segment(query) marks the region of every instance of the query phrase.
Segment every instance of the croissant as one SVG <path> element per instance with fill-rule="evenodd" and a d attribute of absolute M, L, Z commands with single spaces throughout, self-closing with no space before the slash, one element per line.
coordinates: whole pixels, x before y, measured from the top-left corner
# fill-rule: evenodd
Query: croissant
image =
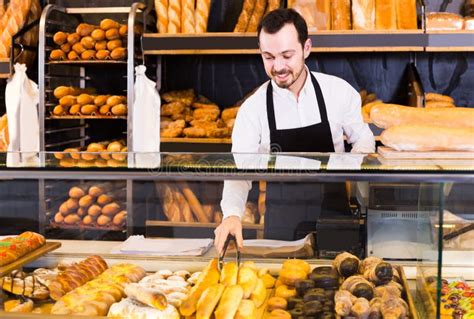
<path fill-rule="evenodd" d="M 356 318 L 368 318 L 368 316 L 370 312 L 370 305 L 368 300 L 364 298 L 357 298 L 353 304 L 351 308 L 351 315 L 355 317 Z"/>
<path fill-rule="evenodd" d="M 380 310 L 383 317 L 384 318 L 405 318 L 409 315 L 409 310 L 408 306 L 404 300 L 400 298 L 386 297 L 388 298 L 383 298 L 380 306 Z"/>
<path fill-rule="evenodd" d="M 359 275 L 355 275 L 348 278 L 344 281 L 340 288 L 342 290 L 347 290 L 356 297 L 361 297 L 365 298 L 370 301 L 374 296 L 374 286 L 371 282 L 367 281 L 364 277 Z"/>
<path fill-rule="evenodd" d="M 389 282 L 393 279 L 393 269 L 392 265 L 386 262 L 379 258 L 375 257 L 369 257 L 361 262 L 360 267 L 360 271 L 366 279 L 372 282 L 377 285 L 381 285 L 385 284 Z"/>
<path fill-rule="evenodd" d="M 347 278 L 348 277 L 357 274 L 359 269 L 360 260 L 356 256 L 351 254 L 347 252 L 344 252 L 338 255 L 337 255 L 333 262 L 333 265 L 337 270 L 340 275 Z"/>
<path fill-rule="evenodd" d="M 356 299 L 349 291 L 345 290 L 341 290 L 337 291 L 334 298 L 335 302 L 335 310 L 338 315 L 342 317 L 350 315 L 353 303 Z"/>

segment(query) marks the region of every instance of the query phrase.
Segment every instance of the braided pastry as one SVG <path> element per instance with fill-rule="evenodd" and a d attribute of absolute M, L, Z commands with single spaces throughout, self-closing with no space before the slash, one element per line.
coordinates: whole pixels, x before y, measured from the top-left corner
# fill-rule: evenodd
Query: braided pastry
<path fill-rule="evenodd" d="M 8 264 L 18 259 L 24 255 L 32 251 L 45 244 L 45 239 L 42 235 L 32 232 L 25 232 L 15 237 L 9 237 L 4 239 L 0 241 L 0 266 Z"/>
<path fill-rule="evenodd" d="M 256 3 L 255 7 L 253 12 L 246 30 L 246 32 L 256 32 L 257 30 L 258 25 L 263 16 L 264 15 L 267 4 L 267 0 L 261 0 Z"/>
<path fill-rule="evenodd" d="M 9 6 L 8 10 L 12 9 L 8 22 L 2 32 L 0 36 L 0 58 L 5 58 L 9 57 L 12 38 L 13 34 L 14 35 L 23 27 L 27 20 L 28 14 L 31 6 L 32 0 L 12 0 Z"/>
<path fill-rule="evenodd" d="M 168 33 L 173 34 L 177 34 L 181 32 L 181 0 L 171 0 L 169 1 L 168 10 Z"/>
<path fill-rule="evenodd" d="M 256 0 L 244 0 L 243 6 L 242 10 L 238 19 L 238 21 L 234 29 L 234 32 L 245 32 L 250 19 L 254 10 L 256 4 Z"/>
<path fill-rule="evenodd" d="M 3 290 L 13 294 L 30 298 L 35 299 L 41 300 L 45 299 L 49 297 L 49 291 L 45 284 L 40 281 L 35 274 L 27 274 L 21 271 L 15 270 L 7 276 L 0 278 L 0 286 Z"/>
<path fill-rule="evenodd" d="M 167 33 L 168 31 L 168 0 L 155 0 L 155 8 L 157 16 L 157 29 L 159 33 Z"/>
<path fill-rule="evenodd" d="M 208 20 L 210 12 L 210 0 L 197 0 L 196 10 L 195 13 L 195 17 L 196 33 L 203 33 L 207 31 Z"/>
<path fill-rule="evenodd" d="M 184 33 L 195 33 L 195 19 L 194 12 L 195 0 L 182 0 L 181 21 L 181 32 Z"/>

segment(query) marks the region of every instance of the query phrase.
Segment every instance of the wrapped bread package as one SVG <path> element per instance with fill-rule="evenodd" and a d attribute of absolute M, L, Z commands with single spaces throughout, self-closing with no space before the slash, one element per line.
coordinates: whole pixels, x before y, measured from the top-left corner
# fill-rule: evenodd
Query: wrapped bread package
<path fill-rule="evenodd" d="M 446 12 L 431 12 L 426 15 L 426 29 L 430 31 L 437 31 L 462 30 L 464 26 L 464 18 L 457 14 Z"/>
<path fill-rule="evenodd" d="M 389 128 L 393 126 L 409 124 L 422 125 L 432 125 L 444 127 L 461 128 L 474 128 L 474 108 L 465 108 L 461 107 L 451 108 L 417 108 L 404 106 L 393 104 L 379 104 L 374 106 L 373 106 L 370 112 L 370 118 L 375 125 L 381 128 Z"/>
<path fill-rule="evenodd" d="M 375 0 L 352 0 L 352 25 L 354 30 L 375 30 Z"/>
<path fill-rule="evenodd" d="M 396 0 L 375 0 L 375 25 L 377 30 L 390 30 L 397 29 L 396 10 Z"/>
<path fill-rule="evenodd" d="M 381 140 L 384 145 L 399 151 L 474 151 L 474 127 L 466 128 L 444 127 L 433 125 L 402 125 L 390 127 L 381 134 Z"/>
<path fill-rule="evenodd" d="M 331 3 L 331 30 L 351 30 L 351 0 L 332 0 Z"/>
<path fill-rule="evenodd" d="M 396 0 L 397 24 L 397 29 L 417 29 L 417 17 L 416 4 L 416 0 Z"/>

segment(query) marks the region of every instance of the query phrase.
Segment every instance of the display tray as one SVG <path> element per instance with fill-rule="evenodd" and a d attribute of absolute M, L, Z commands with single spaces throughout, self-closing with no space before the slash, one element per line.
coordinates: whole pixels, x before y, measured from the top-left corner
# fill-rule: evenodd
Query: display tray
<path fill-rule="evenodd" d="M 47 119 L 62 119 L 60 120 L 67 119 L 73 120 L 90 119 L 118 119 L 127 120 L 127 116 L 118 116 L 98 115 L 67 115 L 61 116 L 55 115 L 51 115 L 46 118 Z"/>
<path fill-rule="evenodd" d="M 187 138 L 183 137 L 171 138 L 167 138 L 161 137 L 160 139 L 161 143 L 192 143 L 207 144 L 205 143 L 214 144 L 231 144 L 232 142 L 231 138 Z"/>
<path fill-rule="evenodd" d="M 91 65 L 98 64 L 112 64 L 116 65 L 121 64 L 127 64 L 127 61 L 125 61 L 119 60 L 121 61 L 113 60 L 71 60 L 73 61 L 67 60 L 63 60 L 59 61 L 49 61 L 46 63 L 51 64 L 59 64 L 64 65 L 62 64 L 69 65 L 82 65 L 93 64 Z"/>
<path fill-rule="evenodd" d="M 25 265 L 35 260 L 49 252 L 57 249 L 62 246 L 60 242 L 50 242 L 46 241 L 45 245 L 44 245 L 33 251 L 25 255 L 13 262 L 9 264 L 0 267 L 0 277 L 4 276 L 16 269 L 20 268 Z"/>
<path fill-rule="evenodd" d="M 175 222 L 167 221 L 151 220 L 147 220 L 146 222 L 146 226 L 158 227 L 162 226 L 167 227 L 182 227 L 211 228 L 215 228 L 220 225 L 217 223 L 210 223 L 188 222 Z M 261 230 L 265 229 L 263 224 L 255 224 L 243 223 L 242 226 L 243 229 Z"/>
<path fill-rule="evenodd" d="M 84 225 L 82 224 L 78 225 L 58 224 L 60 223 L 51 222 L 50 224 L 51 228 L 59 229 L 78 230 L 90 230 L 111 231 L 123 231 L 125 230 L 125 226 L 120 226 L 112 225 L 106 226 L 96 225 Z"/>

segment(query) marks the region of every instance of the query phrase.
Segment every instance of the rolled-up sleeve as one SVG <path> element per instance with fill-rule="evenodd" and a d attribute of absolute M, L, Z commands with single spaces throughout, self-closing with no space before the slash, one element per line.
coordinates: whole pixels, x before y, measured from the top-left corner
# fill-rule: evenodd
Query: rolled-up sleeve
<path fill-rule="evenodd" d="M 347 94 L 347 99 L 343 110 L 344 118 L 342 123 L 344 134 L 346 135 L 348 143 L 352 145 L 351 153 L 371 153 L 375 152 L 375 138 L 367 123 L 364 123 L 361 112 L 361 99 L 359 93 L 354 89 L 351 86 Z"/>
<path fill-rule="evenodd" d="M 252 107 L 252 105 L 248 105 L 253 102 L 248 99 L 242 106 L 237 116 L 234 126 L 232 136 L 232 153 L 258 153 L 261 135 L 256 118 L 248 114 L 248 108 Z M 244 180 L 224 180 L 224 185 L 221 203 L 221 207 L 224 218 L 231 216 L 237 216 L 242 217 L 245 210 L 248 194 L 252 187 L 252 181 Z"/>

